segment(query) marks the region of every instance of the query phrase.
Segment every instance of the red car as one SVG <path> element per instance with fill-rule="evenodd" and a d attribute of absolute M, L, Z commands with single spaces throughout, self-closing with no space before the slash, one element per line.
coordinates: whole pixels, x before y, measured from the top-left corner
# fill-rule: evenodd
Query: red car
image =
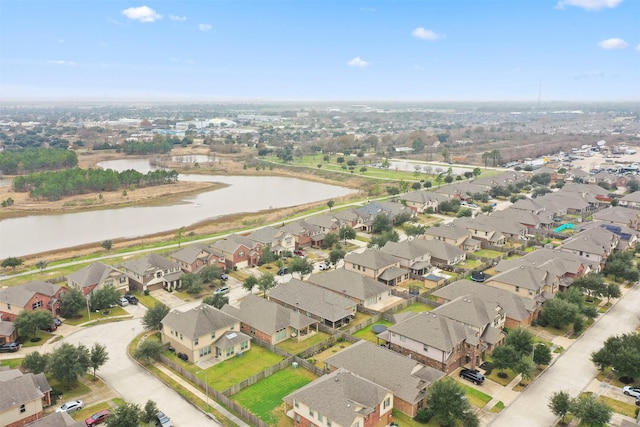
<path fill-rule="evenodd" d="M 107 420 L 110 416 L 111 412 L 107 410 L 97 412 L 90 417 L 85 420 L 86 427 L 87 426 L 93 426 L 102 423 Z"/>

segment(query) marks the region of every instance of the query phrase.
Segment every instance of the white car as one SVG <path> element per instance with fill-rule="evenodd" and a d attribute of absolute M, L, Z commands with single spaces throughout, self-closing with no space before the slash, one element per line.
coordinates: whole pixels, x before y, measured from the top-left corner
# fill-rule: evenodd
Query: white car
<path fill-rule="evenodd" d="M 320 271 L 329 270 L 331 268 L 329 264 L 325 263 L 320 263 L 318 266 Z"/>
<path fill-rule="evenodd" d="M 79 400 L 74 400 L 67 402 L 59 408 L 55 410 L 57 411 L 55 412 L 65 412 L 69 413 L 74 412 L 80 410 L 84 407 L 84 405 L 83 401 Z"/>
<path fill-rule="evenodd" d="M 129 301 L 125 297 L 121 297 L 118 302 L 119 305 L 123 307 L 129 305 Z"/>
<path fill-rule="evenodd" d="M 639 396 L 640 398 L 640 387 L 625 386 L 623 389 L 623 393 L 626 395 L 638 398 Z"/>

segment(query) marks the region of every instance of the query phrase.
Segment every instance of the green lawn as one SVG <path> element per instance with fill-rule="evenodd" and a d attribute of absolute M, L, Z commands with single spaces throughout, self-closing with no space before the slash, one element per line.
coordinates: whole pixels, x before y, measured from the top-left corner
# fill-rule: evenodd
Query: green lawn
<path fill-rule="evenodd" d="M 355 336 L 359 338 L 364 339 L 377 344 L 378 343 L 375 332 L 374 334 L 371 329 L 375 325 L 391 326 L 394 323 L 382 319 L 377 322 L 362 329 L 353 334 Z"/>
<path fill-rule="evenodd" d="M 79 381 L 74 382 L 76 383 L 71 383 L 69 387 L 67 386 L 66 382 L 62 383 L 50 377 L 47 377 L 50 386 L 54 389 L 62 393 L 62 400 L 71 400 L 89 393 L 91 392 L 91 388 Z"/>
<path fill-rule="evenodd" d="M 77 325 L 91 321 L 109 319 L 118 316 L 122 316 L 130 314 L 120 306 L 116 306 L 109 309 L 109 314 L 103 314 L 102 312 L 98 312 L 92 311 L 89 319 L 87 311 L 83 310 L 80 317 L 74 318 L 65 319 L 64 322 L 71 325 Z"/>
<path fill-rule="evenodd" d="M 159 300 L 158 300 L 154 297 L 150 295 L 146 295 L 142 292 L 138 291 L 133 291 L 132 294 L 138 298 L 140 304 L 141 304 L 148 308 L 151 308 L 160 302 Z"/>
<path fill-rule="evenodd" d="M 25 337 L 21 346 L 24 347 L 35 347 L 40 346 L 53 336 L 53 334 L 45 331 L 38 330 L 36 333 L 36 337 L 40 339 L 35 342 L 30 341 L 34 336 Z"/>
<path fill-rule="evenodd" d="M 11 368 L 15 368 L 19 367 L 24 359 L 22 358 L 17 358 L 13 359 L 8 359 L 0 360 L 0 366 L 7 366 Z"/>
<path fill-rule="evenodd" d="M 461 383 L 461 384 L 465 391 L 465 393 L 470 404 L 479 408 L 484 407 L 492 398 L 491 396 L 476 389 L 467 385 Z"/>
<path fill-rule="evenodd" d="M 75 412 L 71 414 L 75 421 L 83 421 L 88 418 L 95 413 L 104 410 L 109 410 L 113 411 L 112 405 L 109 404 L 109 402 L 102 402 L 97 404 L 86 407 L 79 411 Z"/>
<path fill-rule="evenodd" d="M 370 318 L 371 318 L 371 316 L 360 312 L 357 312 L 355 318 L 348 324 L 340 328 L 341 329 L 348 329 L 360 323 L 364 322 Z"/>
<path fill-rule="evenodd" d="M 493 413 L 499 413 L 505 406 L 503 402 L 501 401 L 499 401 L 492 407 L 490 411 Z"/>
<path fill-rule="evenodd" d="M 435 308 L 429 305 L 417 302 L 416 302 L 409 305 L 403 309 L 398 312 L 399 313 L 418 312 L 432 311 Z"/>
<path fill-rule="evenodd" d="M 492 258 L 498 258 L 505 254 L 501 252 L 492 250 L 485 249 L 481 249 L 481 250 L 474 252 L 474 256 L 475 255 L 479 257 Z"/>
<path fill-rule="evenodd" d="M 393 419 L 399 426 L 404 427 L 439 427 L 439 424 L 432 418 L 427 424 L 420 423 L 411 418 L 405 414 L 401 413 L 396 409 L 392 409 L 392 415 Z"/>
<path fill-rule="evenodd" d="M 271 425 L 278 425 L 277 420 L 278 416 L 286 415 L 280 410 L 278 414 L 274 414 L 274 409 L 281 409 L 282 405 L 282 398 L 292 392 L 315 380 L 317 377 L 305 369 L 288 367 L 235 394 L 231 398 L 241 404 L 265 422 Z"/>
<path fill-rule="evenodd" d="M 605 396 L 599 396 L 598 399 L 612 408 L 614 412 L 624 415 L 628 417 L 635 418 L 636 416 L 636 409 L 637 407 L 633 404 L 628 403 L 624 402 Z"/>
<path fill-rule="evenodd" d="M 493 369 L 490 375 L 486 376 L 489 379 L 495 382 L 504 386 L 508 385 L 515 377 L 515 373 L 509 369 L 502 371 L 496 370 L 498 369 Z M 503 378 L 498 375 L 499 373 L 503 373 L 507 375 L 506 378 Z"/>
<path fill-rule="evenodd" d="M 321 332 L 319 332 L 314 335 L 304 340 L 299 342 L 296 340 L 291 338 L 281 343 L 277 344 L 278 347 L 291 354 L 297 354 L 329 338 L 328 334 Z"/>
<path fill-rule="evenodd" d="M 207 379 L 209 386 L 217 390 L 222 391 L 235 384 L 260 372 L 268 367 L 277 363 L 283 359 L 281 356 L 270 352 L 258 346 L 251 346 L 250 350 L 243 353 L 241 357 L 234 357 L 228 360 L 221 362 L 206 370 Z M 190 371 L 195 374 L 203 381 L 206 373 L 199 370 L 198 366 L 188 363 L 187 366 Z"/>

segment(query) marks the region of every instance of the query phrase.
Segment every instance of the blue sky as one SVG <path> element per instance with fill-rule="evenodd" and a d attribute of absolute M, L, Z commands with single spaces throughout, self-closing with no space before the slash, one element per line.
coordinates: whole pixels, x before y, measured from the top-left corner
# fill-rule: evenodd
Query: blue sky
<path fill-rule="evenodd" d="M 342 100 L 481 101 L 536 101 L 541 87 L 541 101 L 640 101 L 640 0 L 404 0 L 370 1 L 348 0 L 283 0 L 115 1 L 3 0 L 0 17 L 0 99 L 72 99 L 95 98 L 151 100 Z"/>

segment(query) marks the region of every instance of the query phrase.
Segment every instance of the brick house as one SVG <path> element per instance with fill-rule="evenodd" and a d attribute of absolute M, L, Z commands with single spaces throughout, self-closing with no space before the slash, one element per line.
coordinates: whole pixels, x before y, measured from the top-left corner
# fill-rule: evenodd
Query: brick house
<path fill-rule="evenodd" d="M 16 286 L 0 289 L 0 316 L 7 321 L 13 321 L 23 310 L 47 310 L 52 312 L 53 316 L 58 316 L 61 306 L 60 297 L 67 290 L 59 285 L 37 280 L 32 281 Z"/>
<path fill-rule="evenodd" d="M 234 234 L 229 236 L 225 239 L 217 241 L 211 246 L 224 254 L 225 265 L 227 269 L 251 267 L 258 265 L 263 248 L 262 244 L 254 242 L 244 236 Z"/>
<path fill-rule="evenodd" d="M 67 287 L 80 289 L 85 296 L 90 295 L 94 290 L 99 289 L 105 286 L 111 285 L 123 294 L 129 291 L 129 277 L 123 272 L 111 266 L 99 262 L 95 262 L 81 269 L 67 275 Z"/>
<path fill-rule="evenodd" d="M 214 265 L 222 269 L 226 268 L 224 254 L 221 250 L 202 244 L 197 243 L 185 247 L 171 254 L 170 259 L 178 263 L 183 271 L 187 273 L 196 273 L 205 267 Z"/>
<path fill-rule="evenodd" d="M 44 373 L 36 374 L 29 373 L 23 374 L 19 369 L 14 369 L 0 368 L 0 425 L 7 427 L 21 427 L 31 422 L 41 419 L 44 415 L 44 407 L 51 405 L 51 388 L 46 379 Z"/>
<path fill-rule="evenodd" d="M 172 291 L 181 287 L 181 277 L 183 273 L 179 264 L 156 254 L 152 253 L 141 258 L 126 262 L 118 267 L 129 276 L 130 287 L 134 287 L 140 291 L 163 289 Z"/>

